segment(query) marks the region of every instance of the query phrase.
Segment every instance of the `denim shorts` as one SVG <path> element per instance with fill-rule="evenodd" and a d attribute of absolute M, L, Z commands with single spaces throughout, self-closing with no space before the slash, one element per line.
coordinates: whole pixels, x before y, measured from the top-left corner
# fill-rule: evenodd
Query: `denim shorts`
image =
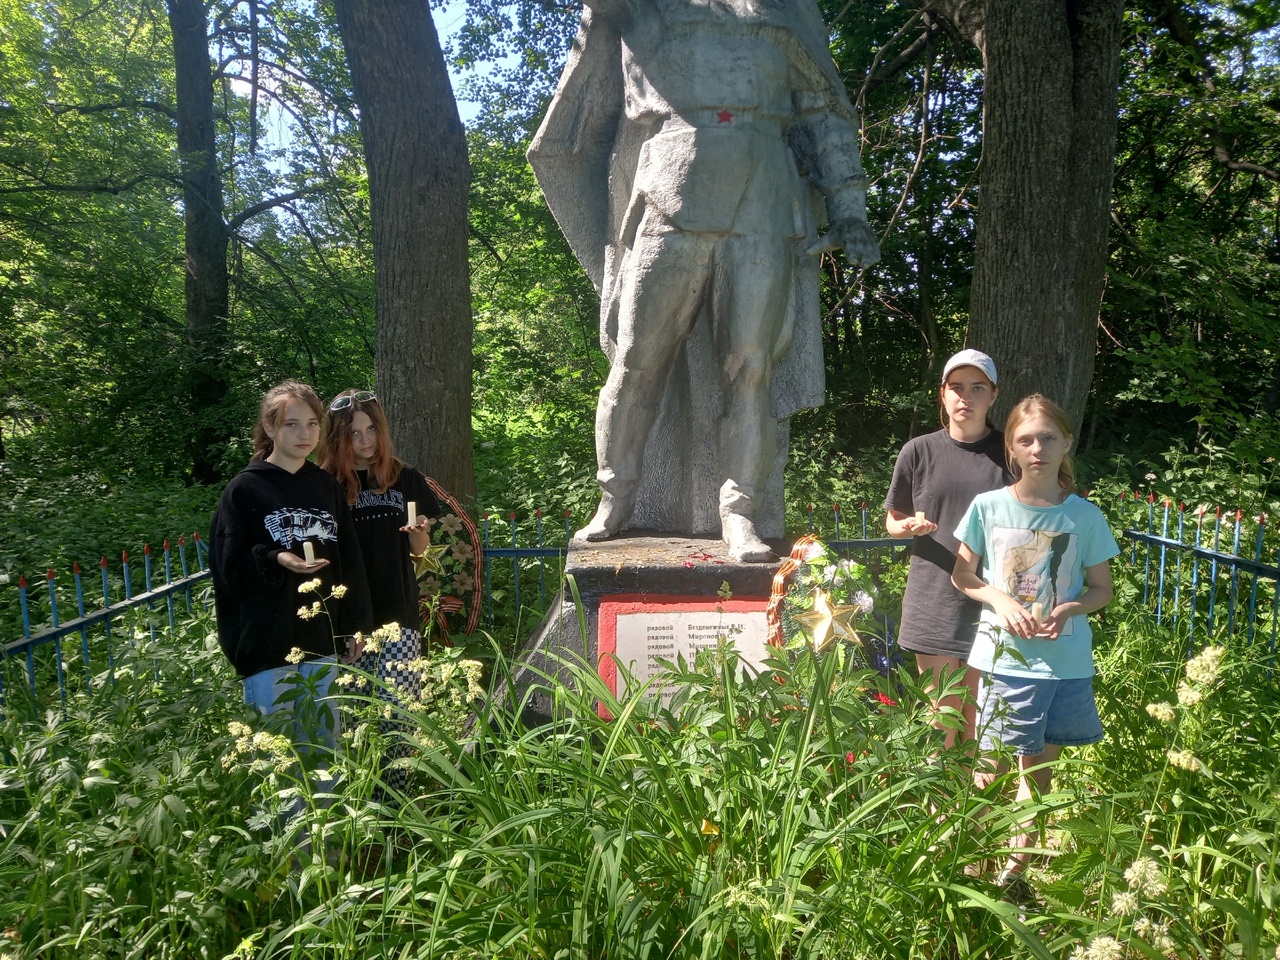
<path fill-rule="evenodd" d="M 264 670 L 243 679 L 244 702 L 262 714 L 269 715 L 281 710 L 293 712 L 293 703 L 280 698 L 298 683 L 299 674 L 315 685 L 315 694 L 323 700 L 328 697 L 330 686 L 337 673 L 335 657 L 326 657 L 293 665 Z M 295 719 L 292 728 L 293 740 L 303 749 L 314 742 L 333 750 L 341 733 L 340 712 L 331 704 L 323 702 L 317 704 L 320 722 L 319 729 L 309 729 Z"/>
<path fill-rule="evenodd" d="M 1044 752 L 1046 745 L 1077 746 L 1100 742 L 1104 735 L 1093 692 L 1092 678 L 1060 679 L 984 674 L 980 679 L 978 702 L 980 711 L 978 722 L 983 750 L 994 750 L 998 744 L 1005 744 L 1018 756 L 1036 756 Z"/>

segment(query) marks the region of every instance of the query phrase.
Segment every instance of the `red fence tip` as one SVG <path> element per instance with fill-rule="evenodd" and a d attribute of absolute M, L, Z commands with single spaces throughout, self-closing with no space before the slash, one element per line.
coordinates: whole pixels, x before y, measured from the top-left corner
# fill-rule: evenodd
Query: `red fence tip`
<path fill-rule="evenodd" d="M 1242 520 L 1243 515 L 1243 511 L 1239 508 L 1236 512 L 1235 522 L 1238 523 Z"/>
<path fill-rule="evenodd" d="M 20 574 L 18 584 L 21 589 L 25 590 L 27 583 L 25 576 L 26 575 Z"/>
<path fill-rule="evenodd" d="M 564 515 L 565 519 L 569 519 L 571 515 L 571 511 L 567 509 L 564 511 Z"/>
<path fill-rule="evenodd" d="M 489 512 L 485 511 L 482 515 L 482 520 L 487 522 L 490 516 Z"/>
<path fill-rule="evenodd" d="M 509 514 L 509 519 L 513 521 L 514 522 L 516 518 L 516 512 L 514 511 L 510 511 Z"/>
<path fill-rule="evenodd" d="M 1156 499 L 1155 496 L 1154 491 L 1151 491 L 1148 498 L 1149 503 L 1154 504 Z"/>
<path fill-rule="evenodd" d="M 122 552 L 122 562 L 127 564 L 129 561 L 127 549 Z"/>
<path fill-rule="evenodd" d="M 152 551 L 149 543 L 144 544 L 144 555 L 149 556 Z"/>
<path fill-rule="evenodd" d="M 1139 491 L 1135 490 L 1133 492 L 1133 497 L 1136 502 L 1141 500 L 1141 496 Z"/>
<path fill-rule="evenodd" d="M 202 539 L 198 530 L 193 532 L 193 537 L 194 541 L 198 542 Z"/>
<path fill-rule="evenodd" d="M 163 542 L 163 550 L 167 552 L 170 550 L 170 541 L 166 538 Z"/>
<path fill-rule="evenodd" d="M 815 504 L 811 502 L 811 503 L 808 504 L 808 510 L 811 514 L 815 509 Z"/>
<path fill-rule="evenodd" d="M 833 511 L 838 514 L 840 511 L 840 505 L 837 501 L 837 503 L 833 503 Z"/>
<path fill-rule="evenodd" d="M 535 511 L 535 516 L 540 519 L 542 516 L 542 509 L 538 507 Z"/>
<path fill-rule="evenodd" d="M 1178 509 L 1180 513 L 1184 513 L 1186 508 L 1185 507 L 1185 503 L 1179 501 Z"/>
<path fill-rule="evenodd" d="M 79 562 L 73 562 L 73 575 L 79 576 L 81 572 Z"/>
<path fill-rule="evenodd" d="M 1257 522 L 1260 527 L 1266 525 L 1267 520 L 1267 516 L 1264 512 L 1257 517 Z"/>
<path fill-rule="evenodd" d="M 861 502 L 861 510 L 866 511 L 867 509 L 867 503 L 865 500 Z"/>
<path fill-rule="evenodd" d="M 1165 498 L 1163 502 L 1164 509 L 1167 510 L 1172 506 L 1171 500 L 1169 498 Z"/>
<path fill-rule="evenodd" d="M 1222 510 L 1221 506 L 1215 506 L 1215 518 L 1220 519 L 1222 514 Z"/>
<path fill-rule="evenodd" d="M 100 565 L 104 570 L 108 566 L 108 562 L 105 556 L 100 558 Z"/>
<path fill-rule="evenodd" d="M 47 579 L 51 582 L 55 580 L 55 572 L 53 568 L 49 568 L 47 571 Z"/>
<path fill-rule="evenodd" d="M 179 548 L 185 546 L 185 535 L 180 535 L 178 542 Z"/>

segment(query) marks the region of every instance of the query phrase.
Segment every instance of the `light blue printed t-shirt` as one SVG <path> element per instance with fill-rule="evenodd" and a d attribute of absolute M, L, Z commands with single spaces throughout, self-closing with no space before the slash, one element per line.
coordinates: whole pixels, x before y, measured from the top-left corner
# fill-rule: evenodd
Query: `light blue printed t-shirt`
<path fill-rule="evenodd" d="M 1047 614 L 1059 604 L 1076 599 L 1084 592 L 1084 569 L 1116 557 L 1120 551 L 1101 511 L 1095 505 L 1073 494 L 1054 507 L 1025 506 L 1006 488 L 977 495 L 954 533 L 958 540 L 982 557 L 982 580 L 1021 601 L 1028 609 L 1038 600 Z M 1071 617 L 1057 640 L 1022 639 L 1002 628 L 992 608 L 985 604 L 968 664 L 981 671 L 1014 676 L 1072 679 L 1094 676 L 1090 628 L 1087 615 Z M 997 641 L 1026 659 L 1025 665 L 1005 652 L 995 663 Z"/>

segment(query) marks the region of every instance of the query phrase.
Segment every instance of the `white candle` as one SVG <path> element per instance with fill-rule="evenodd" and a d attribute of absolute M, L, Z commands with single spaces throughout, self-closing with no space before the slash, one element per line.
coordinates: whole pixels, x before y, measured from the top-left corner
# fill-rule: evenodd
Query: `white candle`
<path fill-rule="evenodd" d="M 924 511 L 917 511 L 915 515 L 915 519 L 919 522 L 926 522 L 926 516 Z"/>
<path fill-rule="evenodd" d="M 1039 623 L 1043 621 L 1044 617 L 1044 608 L 1042 603 L 1038 601 L 1032 602 L 1031 612 L 1034 619 Z"/>
<path fill-rule="evenodd" d="M 408 520 L 408 525 L 413 526 L 417 524 L 417 519 L 416 502 L 412 501 L 407 502 Z"/>
<path fill-rule="evenodd" d="M 308 564 L 315 562 L 314 548 L 312 542 L 308 541 L 303 541 L 303 549 L 305 560 Z"/>

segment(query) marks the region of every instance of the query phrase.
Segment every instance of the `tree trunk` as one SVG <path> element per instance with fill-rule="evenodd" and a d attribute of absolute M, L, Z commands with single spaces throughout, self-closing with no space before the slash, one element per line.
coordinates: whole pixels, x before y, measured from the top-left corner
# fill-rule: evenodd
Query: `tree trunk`
<path fill-rule="evenodd" d="M 1095 364 L 1098 312 L 1104 287 L 1108 222 L 1116 134 L 1122 0 L 1082 0 L 1065 4 L 1048 0 L 988 0 L 983 30 L 985 70 L 982 167 L 968 344 L 992 353 L 999 363 L 1001 395 L 996 414 L 1000 421 L 1016 401 L 1030 392 L 1039 391 L 1064 406 L 1078 437 Z"/>
<path fill-rule="evenodd" d="M 225 419 L 218 409 L 228 390 L 225 368 L 229 304 L 228 235 L 223 215 L 223 194 L 217 164 L 212 75 L 204 0 L 167 0 L 174 54 L 177 110 L 177 140 L 183 187 L 185 242 L 185 292 L 191 410 L 194 426 L 191 455 L 193 478 L 209 484 L 219 479 L 218 467 L 229 436 Z"/>
<path fill-rule="evenodd" d="M 475 503 L 471 418 L 472 331 L 468 263 L 468 200 L 470 177 L 466 140 L 427 0 L 335 0 L 335 8 L 357 99 L 370 187 L 376 293 L 378 395 L 389 418 L 400 456 L 431 474 L 466 504 Z"/>

